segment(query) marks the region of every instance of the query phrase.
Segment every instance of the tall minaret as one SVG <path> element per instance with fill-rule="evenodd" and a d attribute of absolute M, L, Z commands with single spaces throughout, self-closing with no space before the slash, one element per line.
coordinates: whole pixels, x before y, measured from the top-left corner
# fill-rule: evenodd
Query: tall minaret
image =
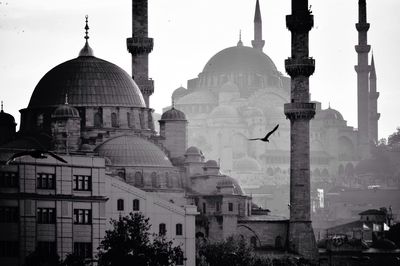
<path fill-rule="evenodd" d="M 369 103 L 369 112 L 370 110 L 369 116 L 370 114 L 369 121 L 369 135 L 370 141 L 374 142 L 372 143 L 377 143 L 378 139 L 378 121 L 380 117 L 380 113 L 378 113 L 377 108 L 377 101 L 379 97 L 379 92 L 377 92 L 377 82 L 375 66 L 374 60 L 374 56 L 372 55 L 371 65 L 371 69 L 369 78 L 370 82 Z"/>
<path fill-rule="evenodd" d="M 266 41 L 262 40 L 262 22 L 260 8 L 259 4 L 259 0 L 257 0 L 255 9 L 254 24 L 254 39 L 252 42 L 252 44 L 253 48 L 257 49 L 261 51 L 262 51 Z"/>
<path fill-rule="evenodd" d="M 285 61 L 285 66 L 286 72 L 291 76 L 291 102 L 284 105 L 284 111 L 287 118 L 290 119 L 290 139 L 291 143 L 290 158 L 290 212 L 288 246 L 291 251 L 313 261 L 318 258 L 318 253 L 314 234 L 311 221 L 310 177 L 310 143 L 309 126 L 310 120 L 315 116 L 315 103 L 310 103 L 309 84 L 309 77 L 314 73 L 315 67 L 315 61 L 309 55 L 309 32 L 313 26 L 313 17 L 308 5 L 308 0 L 292 0 L 292 14 L 286 17 L 286 24 L 292 35 L 291 50 L 291 57 Z"/>
<path fill-rule="evenodd" d="M 128 50 L 132 55 L 132 76 L 142 92 L 147 107 L 149 107 L 149 99 L 154 91 L 154 81 L 148 77 L 148 54 L 153 50 L 153 39 L 148 37 L 148 0 L 132 0 L 132 38 L 127 38 L 127 46 Z"/>
<path fill-rule="evenodd" d="M 370 154 L 369 120 L 369 75 L 370 67 L 368 63 L 368 54 L 370 50 L 370 45 L 367 44 L 367 35 L 370 25 L 367 21 L 366 4 L 366 0 L 359 0 L 359 22 L 355 25 L 358 32 L 358 45 L 355 46 L 355 49 L 358 54 L 358 65 L 354 66 L 357 73 L 358 115 L 358 143 L 359 153 L 362 159 L 368 158 Z"/>

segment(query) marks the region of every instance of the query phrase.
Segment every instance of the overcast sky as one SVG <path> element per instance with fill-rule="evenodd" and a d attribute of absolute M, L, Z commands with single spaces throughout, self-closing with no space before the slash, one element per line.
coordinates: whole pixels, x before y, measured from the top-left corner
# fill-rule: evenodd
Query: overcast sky
<path fill-rule="evenodd" d="M 126 49 L 126 38 L 131 35 L 131 0 L 8 0 L 0 2 L 0 99 L 4 101 L 5 111 L 14 115 L 19 125 L 19 109 L 25 108 L 36 85 L 42 76 L 53 67 L 65 61 L 76 57 L 84 43 L 84 15 L 89 14 L 90 34 L 90 44 L 96 56 L 116 64 L 131 74 L 130 55 Z M 195 78 L 202 70 L 207 61 L 216 53 L 224 48 L 236 45 L 240 29 L 244 45 L 250 46 L 253 38 L 253 21 L 255 0 L 149 0 L 149 33 L 155 40 L 154 50 L 150 56 L 150 75 L 155 81 L 155 92 L 151 98 L 151 107 L 160 113 L 162 107 L 169 105 L 171 93 L 182 84 L 185 88 L 188 79 Z M 353 46 L 357 43 L 357 33 L 354 26 L 358 18 L 358 0 L 310 0 L 315 18 L 315 26 L 310 35 L 310 55 L 316 59 L 316 72 L 311 78 L 311 89 L 312 99 L 322 102 L 323 108 L 327 108 L 329 101 L 332 108 L 339 110 L 351 126 L 357 127 L 356 75 L 354 68 L 358 58 Z M 399 48 L 400 40 L 400 0 L 367 0 L 368 20 L 371 24 L 368 38 L 374 52 L 378 83 L 378 90 L 381 94 L 378 103 L 378 107 L 381 117 L 379 124 L 379 137 L 388 137 L 400 124 L 400 87 L 398 82 L 400 58 Z M 285 25 L 285 15 L 290 14 L 290 1 L 260 0 L 263 23 L 263 36 L 266 42 L 264 52 L 270 56 L 280 71 L 284 73 L 284 59 L 290 56 L 290 34 Z"/>

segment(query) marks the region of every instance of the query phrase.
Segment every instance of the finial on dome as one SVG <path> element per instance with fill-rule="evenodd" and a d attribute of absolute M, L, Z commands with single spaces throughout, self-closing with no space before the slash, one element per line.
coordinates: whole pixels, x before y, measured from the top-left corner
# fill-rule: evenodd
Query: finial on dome
<path fill-rule="evenodd" d="M 68 93 L 66 93 L 65 96 L 65 105 L 68 105 Z"/>
<path fill-rule="evenodd" d="M 241 37 L 241 29 L 239 32 L 239 40 L 237 44 L 237 46 L 243 46 L 243 43 Z"/>
<path fill-rule="evenodd" d="M 4 112 L 3 107 L 3 101 L 1 101 L 1 112 Z"/>
<path fill-rule="evenodd" d="M 329 104 L 328 109 L 331 109 L 331 106 L 329 101 Z"/>
<path fill-rule="evenodd" d="M 85 22 L 86 24 L 84 30 L 85 28 L 85 35 L 84 37 L 86 41 L 84 46 L 81 50 L 79 54 L 79 57 L 88 56 L 94 56 L 92 48 L 89 46 L 88 41 L 89 37 L 88 32 L 89 28 L 88 23 L 88 15 L 86 15 L 85 18 Z"/>
<path fill-rule="evenodd" d="M 175 109 L 175 101 L 176 100 L 172 99 L 172 109 Z"/>

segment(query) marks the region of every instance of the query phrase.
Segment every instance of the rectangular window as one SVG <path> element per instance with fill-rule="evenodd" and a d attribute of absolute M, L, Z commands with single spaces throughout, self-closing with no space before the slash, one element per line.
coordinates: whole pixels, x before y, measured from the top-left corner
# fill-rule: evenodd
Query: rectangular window
<path fill-rule="evenodd" d="M 233 203 L 229 203 L 228 206 L 229 211 L 232 212 L 233 210 Z"/>
<path fill-rule="evenodd" d="M 74 223 L 77 224 L 91 224 L 92 220 L 92 214 L 91 210 L 87 209 L 74 209 Z"/>
<path fill-rule="evenodd" d="M 162 224 L 159 224 L 159 235 L 165 235 L 166 233 L 166 225 L 164 223 L 160 223 Z"/>
<path fill-rule="evenodd" d="M 221 203 L 220 202 L 216 202 L 216 212 L 220 212 L 221 210 Z"/>
<path fill-rule="evenodd" d="M 19 209 L 20 208 L 16 207 L 0 206 L 0 223 L 15 223 L 19 221 Z"/>
<path fill-rule="evenodd" d="M 91 191 L 92 187 L 91 176 L 78 175 L 74 175 L 73 178 L 73 190 L 84 191 Z"/>
<path fill-rule="evenodd" d="M 37 173 L 37 188 L 40 189 L 54 189 L 55 187 L 55 174 L 43 173 Z"/>
<path fill-rule="evenodd" d="M 140 201 L 138 199 L 134 199 L 133 202 L 133 211 L 139 211 L 140 209 Z"/>
<path fill-rule="evenodd" d="M 74 255 L 81 258 L 92 258 L 92 243 L 78 242 L 74 242 Z"/>
<path fill-rule="evenodd" d="M 19 174 L 16 172 L 0 172 L 0 187 L 3 188 L 18 188 L 19 186 Z"/>
<path fill-rule="evenodd" d="M 37 249 L 40 256 L 49 257 L 55 254 L 57 254 L 56 246 L 56 242 L 40 241 L 37 244 Z"/>
<path fill-rule="evenodd" d="M 203 202 L 202 207 L 203 209 L 202 210 L 203 214 L 206 214 L 206 204 L 207 203 Z"/>
<path fill-rule="evenodd" d="M 56 215 L 55 208 L 38 208 L 37 211 L 37 222 L 41 224 L 54 224 L 56 220 Z"/>
<path fill-rule="evenodd" d="M 15 257 L 15 258 L 19 257 L 19 242 L 15 241 L 0 241 L 0 257 Z"/>
<path fill-rule="evenodd" d="M 182 235 L 183 233 L 183 228 L 182 224 L 176 224 L 176 235 Z"/>

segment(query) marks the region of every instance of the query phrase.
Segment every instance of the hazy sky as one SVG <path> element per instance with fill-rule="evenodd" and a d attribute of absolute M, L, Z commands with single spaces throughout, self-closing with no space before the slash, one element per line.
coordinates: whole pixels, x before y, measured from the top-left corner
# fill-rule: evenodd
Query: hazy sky
<path fill-rule="evenodd" d="M 19 109 L 25 108 L 36 85 L 42 76 L 53 67 L 65 61 L 76 57 L 84 43 L 84 15 L 89 14 L 90 32 L 90 44 L 96 56 L 116 64 L 131 73 L 130 56 L 126 49 L 126 38 L 131 35 L 131 0 L 35 0 L 0 0 L 0 99 L 4 101 L 5 111 L 14 115 L 19 125 Z M 186 81 L 197 76 L 211 57 L 219 51 L 227 47 L 236 45 L 240 28 L 244 45 L 250 46 L 253 35 L 253 21 L 255 0 L 149 0 L 149 33 L 155 40 L 154 50 L 150 56 L 150 75 L 155 81 L 155 92 L 151 99 L 151 107 L 161 113 L 161 108 L 170 104 L 170 98 L 172 91 L 181 85 L 186 86 Z M 311 87 L 312 99 L 320 101 L 325 109 L 330 101 L 332 108 L 339 110 L 351 126 L 357 127 L 356 75 L 354 68 L 358 58 L 353 46 L 357 43 L 357 33 L 354 25 L 358 18 L 358 0 L 310 0 L 315 18 L 315 26 L 310 35 L 310 55 L 316 59 L 316 72 L 311 78 Z M 378 103 L 378 107 L 381 117 L 379 124 L 379 137 L 388 137 L 400 124 L 400 88 L 398 80 L 400 59 L 399 47 L 400 41 L 400 0 L 367 0 L 368 12 L 368 20 L 371 24 L 368 41 L 374 51 L 378 82 L 378 90 L 381 94 Z M 290 34 L 285 25 L 285 15 L 290 14 L 290 0 L 282 1 L 260 0 L 263 23 L 263 36 L 266 42 L 264 52 L 270 56 L 280 71 L 284 73 L 284 59 L 290 56 Z"/>

